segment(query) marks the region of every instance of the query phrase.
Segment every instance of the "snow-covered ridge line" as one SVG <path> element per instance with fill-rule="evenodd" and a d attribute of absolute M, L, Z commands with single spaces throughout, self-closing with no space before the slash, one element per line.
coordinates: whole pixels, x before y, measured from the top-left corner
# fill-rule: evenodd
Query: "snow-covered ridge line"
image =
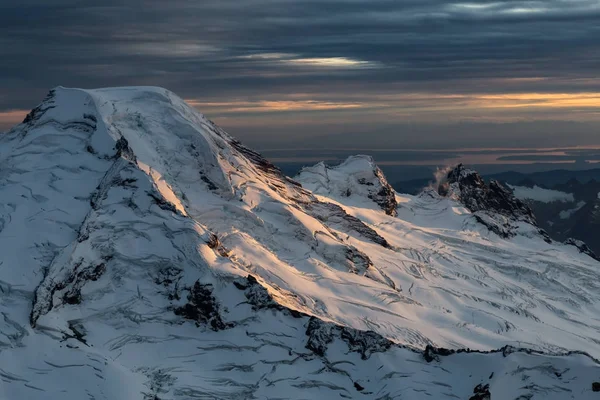
<path fill-rule="evenodd" d="M 377 204 L 387 215 L 396 216 L 397 203 L 394 190 L 389 184 L 380 168 L 376 164 L 372 157 L 364 155 L 349 156 L 346 160 L 335 166 L 329 166 L 321 162 L 312 167 L 304 167 L 299 173 L 296 179 L 300 180 L 306 188 L 317 194 L 327 196 L 338 196 L 355 199 L 355 201 L 367 205 L 369 200 Z"/>
<path fill-rule="evenodd" d="M 58 88 L 22 123 L 0 139 L 0 288 L 3 294 L 0 310 L 2 384 L 0 397 L 40 399 L 93 397 L 97 399 L 287 398 L 376 398 L 473 397 L 512 398 L 538 396 L 558 399 L 565 393 L 589 399 L 598 368 L 599 263 L 581 252 L 586 248 L 545 242 L 523 208 L 500 187 L 480 186 L 472 173 L 453 183 L 454 197 L 432 191 L 420 196 L 390 195 L 385 178 L 369 157 L 352 157 L 337 168 L 320 165 L 305 169 L 296 182 L 284 176 L 274 165 L 230 136 L 165 89 L 144 87 L 85 90 Z M 489 223 L 511 231 L 505 238 L 489 230 Z"/>

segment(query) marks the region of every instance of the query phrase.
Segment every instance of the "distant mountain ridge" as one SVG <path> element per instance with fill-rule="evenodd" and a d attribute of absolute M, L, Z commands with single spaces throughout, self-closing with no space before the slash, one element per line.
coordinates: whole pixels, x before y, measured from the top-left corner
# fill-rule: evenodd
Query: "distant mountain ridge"
<path fill-rule="evenodd" d="M 560 169 L 542 172 L 524 173 L 512 171 L 490 174 L 482 174 L 482 177 L 487 180 L 493 179 L 498 181 L 516 185 L 532 186 L 535 184 L 545 187 L 552 187 L 561 184 L 565 184 L 571 180 L 575 180 L 581 183 L 586 183 L 593 180 L 600 181 L 600 168 L 594 168 L 585 170 L 568 170 Z M 428 185 L 434 179 L 430 176 L 429 178 L 409 179 L 394 182 L 392 185 L 397 191 L 410 194 L 415 194 Z"/>

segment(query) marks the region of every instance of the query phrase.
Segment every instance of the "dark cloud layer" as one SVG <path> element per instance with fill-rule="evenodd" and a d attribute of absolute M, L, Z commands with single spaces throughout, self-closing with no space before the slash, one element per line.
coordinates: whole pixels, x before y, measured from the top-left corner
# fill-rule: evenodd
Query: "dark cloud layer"
<path fill-rule="evenodd" d="M 600 4 L 595 0 L 496 1 L 402 0 L 171 0 L 87 1 L 65 0 L 0 0 L 0 125 L 2 112 L 32 108 L 51 86 L 101 87 L 123 85 L 155 85 L 167 87 L 185 98 L 199 102 L 198 107 L 243 139 L 262 147 L 271 142 L 297 144 L 306 138 L 323 137 L 329 142 L 343 139 L 360 146 L 371 133 L 397 145 L 407 142 L 421 147 L 437 139 L 464 147 L 470 134 L 460 131 L 465 121 L 487 124 L 487 134 L 475 137 L 477 147 L 503 141 L 497 123 L 520 123 L 541 120 L 584 121 L 591 130 L 580 134 L 582 142 L 589 141 L 600 117 L 600 96 L 580 97 L 581 93 L 600 93 Z M 542 129 L 560 145 L 573 138 L 551 123 L 533 126 L 532 141 L 538 141 Z M 522 93 L 548 93 L 548 98 L 528 97 Z M 410 136 L 419 131 L 429 132 L 421 138 Z M 514 98 L 497 98 L 514 93 Z M 567 99 L 556 94 L 571 94 Z"/>

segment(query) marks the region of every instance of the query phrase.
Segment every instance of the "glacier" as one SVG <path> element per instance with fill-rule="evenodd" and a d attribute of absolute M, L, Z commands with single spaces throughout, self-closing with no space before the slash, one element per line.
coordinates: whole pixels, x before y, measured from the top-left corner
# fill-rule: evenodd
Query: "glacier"
<path fill-rule="evenodd" d="M 244 146 L 174 94 L 162 88 L 137 87 L 88 90 L 57 87 L 23 121 L 0 138 L 0 399 L 309 399 L 350 398 L 397 399 L 449 398 L 470 399 L 600 399 L 600 328 L 600 264 L 574 245 L 553 242 L 537 225 L 529 209 L 498 183 L 485 184 L 476 172 L 460 166 L 449 173 L 446 181 L 415 196 L 395 193 L 371 157 L 354 155 L 336 167 L 319 163 L 290 178 L 258 153 Z"/>

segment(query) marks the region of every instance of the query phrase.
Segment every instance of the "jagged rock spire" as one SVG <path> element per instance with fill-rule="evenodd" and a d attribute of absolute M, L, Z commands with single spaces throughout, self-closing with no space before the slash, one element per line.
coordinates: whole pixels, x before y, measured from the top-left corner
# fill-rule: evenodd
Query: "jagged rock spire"
<path fill-rule="evenodd" d="M 451 169 L 438 185 L 437 192 L 443 196 L 452 196 L 464 204 L 466 208 L 473 212 L 480 211 L 486 211 L 495 213 L 537 226 L 536 220 L 530 207 L 520 200 L 515 197 L 513 193 L 499 182 L 495 180 L 491 180 L 489 184 L 486 184 L 482 177 L 474 170 L 467 168 L 462 164 L 458 164 L 457 166 Z"/>

